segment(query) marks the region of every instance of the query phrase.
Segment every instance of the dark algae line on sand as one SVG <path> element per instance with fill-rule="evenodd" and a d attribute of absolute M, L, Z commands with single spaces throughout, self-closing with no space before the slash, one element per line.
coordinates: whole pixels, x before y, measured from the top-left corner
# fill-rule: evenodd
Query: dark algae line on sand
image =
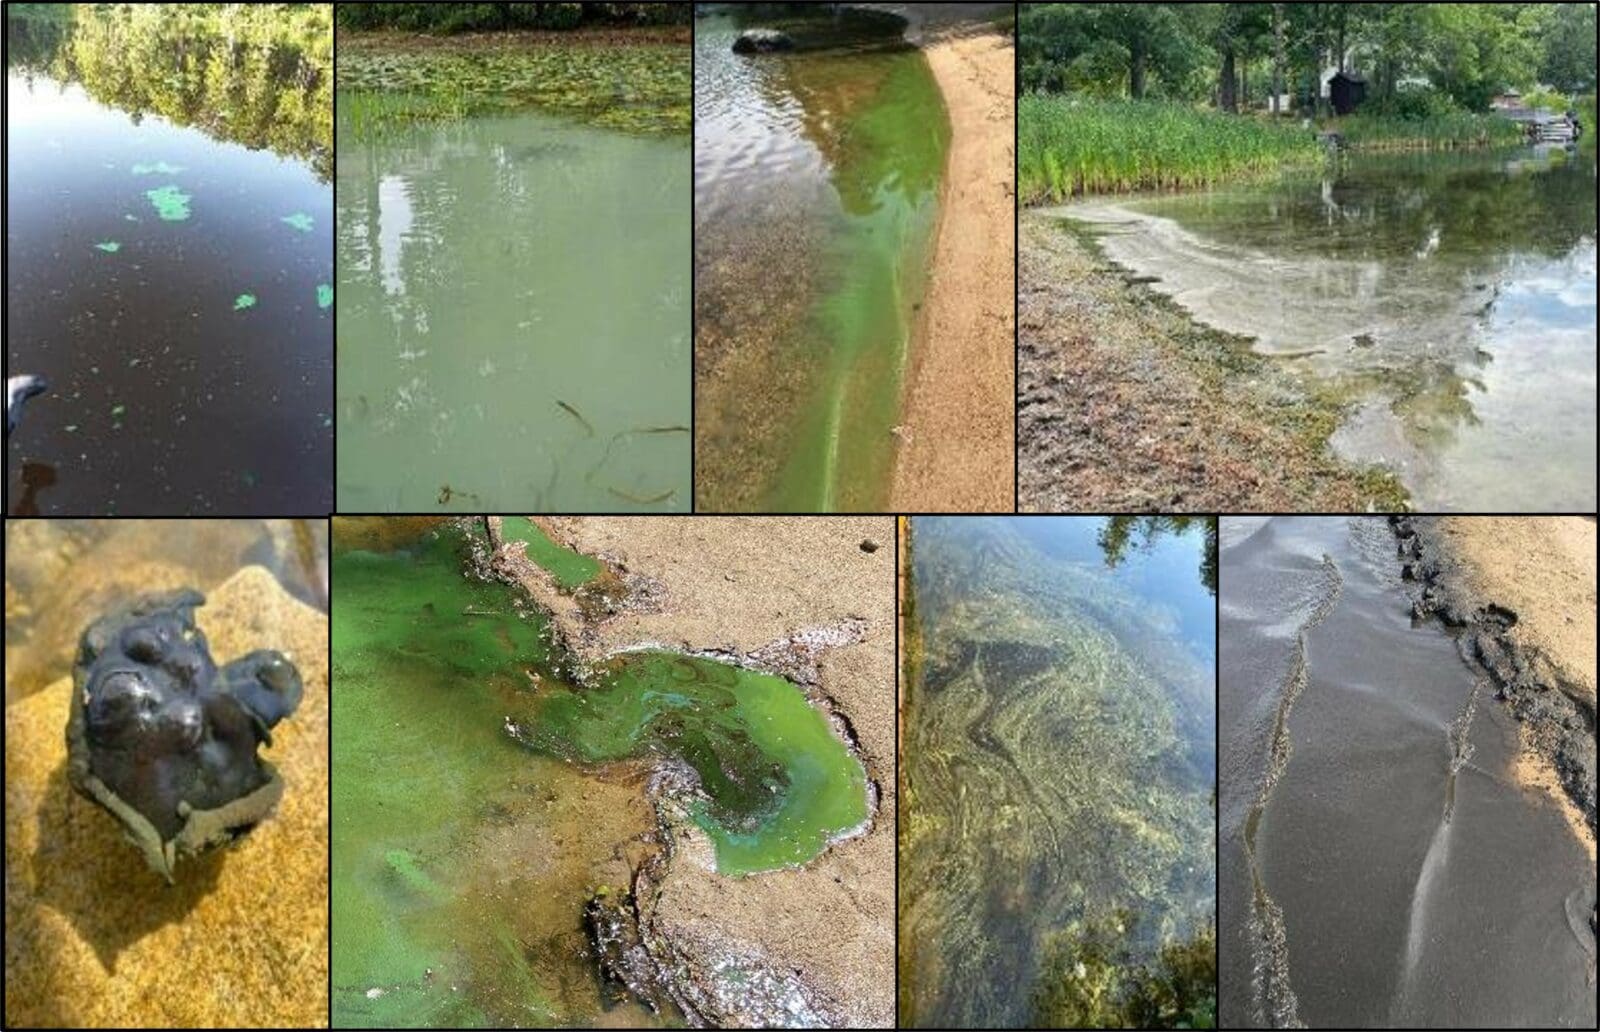
<path fill-rule="evenodd" d="M 900 836 L 900 1019 L 910 1027 L 1205 1026 L 1216 1019 L 1209 947 L 1214 906 L 1211 825 L 1215 719 L 1212 701 L 1214 536 L 1204 518 L 921 518 L 913 518 L 911 631 L 904 723 L 904 819 Z"/>
<path fill-rule="evenodd" d="M 636 1026 L 682 1021 L 670 1010 L 654 1014 L 630 998 L 619 1000 L 599 977 L 584 914 L 591 899 L 626 899 L 642 866 L 671 861 L 674 839 L 689 828 L 713 841 L 719 872 L 736 877 L 803 863 L 866 820 L 868 800 L 863 765 L 795 685 L 712 659 L 648 650 L 623 652 L 593 667 L 577 663 L 554 642 L 545 616 L 516 588 L 470 574 L 482 545 L 477 527 L 422 525 L 372 551 L 382 536 L 367 534 L 336 546 L 333 570 L 341 601 L 334 614 L 333 1018 L 336 1025 L 499 1027 L 589 1025 L 601 1020 Z M 572 553 L 547 541 L 529 555 L 564 583 L 582 586 Z M 507 519 L 506 536 L 543 534 Z"/>
<path fill-rule="evenodd" d="M 697 19 L 696 164 L 697 237 L 697 495 L 706 509 L 875 509 L 884 504 L 914 327 L 925 289 L 929 248 L 950 128 L 943 101 L 922 53 L 900 40 L 901 20 L 880 13 L 847 10 L 838 20 L 818 15 L 773 21 L 798 41 L 793 52 L 752 57 L 732 53 L 732 42 L 751 16 L 713 15 Z"/>
<path fill-rule="evenodd" d="M 1594 867 L 1560 815 L 1520 789 L 1510 770 L 1520 750 L 1516 726 L 1503 707 L 1484 705 L 1485 680 L 1440 626 L 1414 619 L 1393 535 L 1383 517 L 1229 517 L 1221 529 L 1219 945 L 1223 1027 L 1578 1027 L 1594 1024 L 1593 932 L 1568 914 L 1593 912 Z"/>

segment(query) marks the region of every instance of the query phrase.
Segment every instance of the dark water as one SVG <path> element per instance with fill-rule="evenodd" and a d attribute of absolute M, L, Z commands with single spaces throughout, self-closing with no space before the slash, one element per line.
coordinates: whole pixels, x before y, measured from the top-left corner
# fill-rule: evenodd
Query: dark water
<path fill-rule="evenodd" d="M 1385 465 L 1397 472 L 1420 509 L 1589 512 L 1595 507 L 1596 167 L 1593 154 L 1522 151 L 1350 156 L 1322 171 L 1199 193 L 1069 209 L 1097 221 L 1115 222 L 1105 241 L 1110 257 L 1160 280 L 1156 285 L 1209 325 L 1254 337 L 1255 347 L 1334 383 L 1351 407 L 1332 444 L 1353 461 Z"/>
<path fill-rule="evenodd" d="M 332 315 L 331 302 L 332 266 L 331 5 L 189 5 L 37 5 L 7 16 L 7 372 L 45 375 L 52 390 L 31 402 L 25 422 L 7 446 L 7 511 L 114 515 L 324 513 L 332 509 Z M 176 197 L 164 216 L 156 200 Z"/>
<path fill-rule="evenodd" d="M 1587 913 L 1595 894 L 1594 868 L 1560 816 L 1518 787 L 1509 771 L 1518 749 L 1516 726 L 1459 657 L 1454 641 L 1435 625 L 1412 626 L 1387 523 L 1372 517 L 1290 518 L 1225 519 L 1222 527 L 1219 676 L 1219 951 L 1223 1028 L 1303 1023 L 1312 1027 L 1430 1026 L 1435 1027 L 1594 1026 L 1593 936 L 1567 919 L 1569 901 Z"/>
<path fill-rule="evenodd" d="M 1065 976 L 1047 960 L 1091 923 L 1123 910 L 1119 938 L 1141 956 L 1209 921 L 1214 905 L 1211 795 L 1214 759 L 1211 561 L 1205 521 L 1155 523 L 1101 518 L 914 518 L 912 522 L 914 625 L 906 633 L 922 647 L 909 661 L 900 864 L 901 1017 L 913 1027 L 1017 1027 L 1048 1019 L 1035 1002 L 1048 981 Z"/>

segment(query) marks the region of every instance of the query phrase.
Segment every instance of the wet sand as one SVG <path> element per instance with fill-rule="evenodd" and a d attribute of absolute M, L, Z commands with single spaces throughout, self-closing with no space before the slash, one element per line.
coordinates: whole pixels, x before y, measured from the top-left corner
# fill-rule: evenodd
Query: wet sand
<path fill-rule="evenodd" d="M 1518 725 L 1508 708 L 1494 702 L 1492 680 L 1473 658 L 1473 630 L 1412 616 L 1410 567 L 1396 556 L 1396 535 L 1381 517 L 1243 518 L 1224 520 L 1220 598 L 1220 1026 L 1437 1027 L 1592 1026 L 1594 1019 L 1594 867 L 1557 814 L 1519 787 L 1512 772 L 1520 751 Z"/>
<path fill-rule="evenodd" d="M 1447 559 L 1440 572 L 1446 590 L 1471 600 L 1474 607 L 1494 606 L 1516 614 L 1516 623 L 1504 632 L 1533 665 L 1550 664 L 1551 685 L 1571 698 L 1593 729 L 1596 706 L 1596 521 L 1589 517 L 1484 517 L 1445 517 L 1431 524 Z M 1593 861 L 1596 854 L 1594 823 L 1579 804 L 1587 792 L 1589 814 L 1594 814 L 1593 787 L 1578 780 L 1576 794 L 1566 787 L 1556 759 L 1539 747 L 1539 728 L 1527 727 L 1522 734 L 1522 750 L 1512 769 L 1519 782 L 1543 794 L 1562 814 Z"/>
<path fill-rule="evenodd" d="M 1327 441 L 1340 420 L 1340 401 L 1303 385 L 1249 350 L 1247 341 L 1203 328 L 1147 286 L 1131 283 L 1096 251 L 1089 239 L 1050 214 L 1031 211 L 1020 216 L 1018 375 L 1018 499 L 1020 511 L 1350 511 L 1402 509 L 1404 492 L 1390 475 L 1341 462 L 1330 453 Z"/>
<path fill-rule="evenodd" d="M 539 521 L 563 544 L 606 559 L 645 593 L 649 601 L 599 622 L 586 622 L 576 602 L 539 578 L 528 585 L 572 647 L 590 658 L 649 641 L 679 651 L 715 650 L 784 672 L 848 726 L 879 799 L 866 833 L 833 846 L 805 867 L 731 880 L 713 872 L 708 843 L 688 841 L 668 865 L 653 909 L 641 914 L 641 923 L 687 967 L 689 980 L 709 984 L 706 974 L 731 958 L 738 967 L 791 974 L 806 1005 L 841 1027 L 891 1027 L 895 1016 L 894 938 L 895 718 L 894 668 L 894 522 L 890 517 L 824 518 L 699 517 L 685 519 L 548 517 Z M 739 1012 L 713 1010 L 710 1018 L 740 1024 Z"/>
<path fill-rule="evenodd" d="M 1010 37 L 989 30 L 976 34 L 948 34 L 923 48 L 945 101 L 952 127 L 928 295 L 920 317 L 907 392 L 895 472 L 894 508 L 921 511 L 1008 511 L 1012 508 L 1014 457 L 1014 75 L 1015 49 Z"/>

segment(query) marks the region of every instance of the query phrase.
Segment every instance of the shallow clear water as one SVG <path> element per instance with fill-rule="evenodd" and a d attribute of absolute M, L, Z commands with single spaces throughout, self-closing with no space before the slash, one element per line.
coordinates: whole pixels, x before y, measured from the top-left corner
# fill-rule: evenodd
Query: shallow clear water
<path fill-rule="evenodd" d="M 29 403 L 21 429 L 6 442 L 9 513 L 264 515 L 328 512 L 332 507 L 332 310 L 321 305 L 317 288 L 332 283 L 331 17 L 325 4 L 290 11 L 210 5 L 30 5 L 44 9 L 15 14 L 7 9 L 7 373 L 45 375 L 52 389 Z M 162 213 L 159 197 L 188 198 Z"/>
<path fill-rule="evenodd" d="M 912 1027 L 1026 1027 L 1047 1019 L 1034 1002 L 1049 979 L 1064 977 L 1046 962 L 1054 947 L 1124 907 L 1134 924 L 1120 938 L 1141 955 L 1173 937 L 1190 935 L 1211 919 L 1214 905 L 1211 793 L 1214 781 L 1213 606 L 1215 539 L 1208 521 L 1196 518 L 925 518 L 912 519 L 913 641 L 921 645 L 908 675 L 903 811 L 899 864 L 902 1019 Z"/>
<path fill-rule="evenodd" d="M 943 102 L 922 53 L 901 43 L 899 19 L 849 12 L 842 17 L 780 21 L 801 43 L 794 52 L 743 57 L 730 49 L 745 21 L 729 14 L 696 20 L 696 490 L 702 509 L 795 511 L 878 508 L 884 504 L 912 326 L 925 289 L 927 253 L 950 128 Z"/>
<path fill-rule="evenodd" d="M 689 140 L 682 135 L 636 135 L 525 111 L 411 125 L 373 140 L 354 140 L 341 115 L 339 181 L 338 504 L 354 511 L 687 511 L 690 504 L 690 295 Z"/>
<path fill-rule="evenodd" d="M 1553 159 L 1520 150 L 1508 153 L 1349 156 L 1325 172 L 1191 194 L 1069 207 L 1063 212 L 1106 225 L 1107 255 L 1140 274 L 1159 277 L 1154 284 L 1210 326 L 1253 337 L 1257 348 L 1339 382 L 1351 399 L 1351 413 L 1333 440 L 1336 450 L 1355 461 L 1386 464 L 1398 473 L 1419 508 L 1588 511 L 1595 507 L 1596 180 L 1592 153 Z"/>
<path fill-rule="evenodd" d="M 1395 539 L 1382 517 L 1271 518 L 1223 521 L 1219 643 L 1219 958 L 1223 1027 L 1267 1027 L 1296 1017 L 1310 1027 L 1593 1027 L 1593 937 L 1566 918 L 1570 896 L 1592 906 L 1595 889 L 1593 866 L 1559 814 L 1518 786 L 1509 769 L 1519 749 L 1516 724 L 1459 657 L 1455 642 L 1436 624 L 1414 625 L 1395 555 Z"/>
<path fill-rule="evenodd" d="M 585 688 L 566 682 L 544 617 L 513 588 L 464 576 L 465 538 L 459 528 L 406 524 L 384 552 L 362 549 L 384 538 L 371 523 L 335 522 L 333 571 L 340 600 L 333 613 L 333 964 L 335 1025 L 531 1026 L 654 1025 L 662 1019 L 602 985 L 583 922 L 584 905 L 595 895 L 626 895 L 638 866 L 661 849 L 656 802 L 698 826 L 715 845 L 719 872 L 737 876 L 804 862 L 866 818 L 865 770 L 819 713 L 790 682 L 705 659 L 649 651 L 627 652 L 591 672 Z M 571 568 L 572 558 L 542 550 L 535 560 L 557 572 Z"/>

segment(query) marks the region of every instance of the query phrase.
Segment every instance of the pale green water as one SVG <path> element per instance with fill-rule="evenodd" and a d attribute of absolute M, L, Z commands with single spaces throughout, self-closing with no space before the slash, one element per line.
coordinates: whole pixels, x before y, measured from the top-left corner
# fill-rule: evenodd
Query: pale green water
<path fill-rule="evenodd" d="M 338 500 L 342 509 L 361 511 L 686 511 L 690 503 L 690 145 L 683 135 L 629 135 L 528 111 L 398 127 L 375 140 L 356 142 L 341 112 L 338 179 Z"/>

